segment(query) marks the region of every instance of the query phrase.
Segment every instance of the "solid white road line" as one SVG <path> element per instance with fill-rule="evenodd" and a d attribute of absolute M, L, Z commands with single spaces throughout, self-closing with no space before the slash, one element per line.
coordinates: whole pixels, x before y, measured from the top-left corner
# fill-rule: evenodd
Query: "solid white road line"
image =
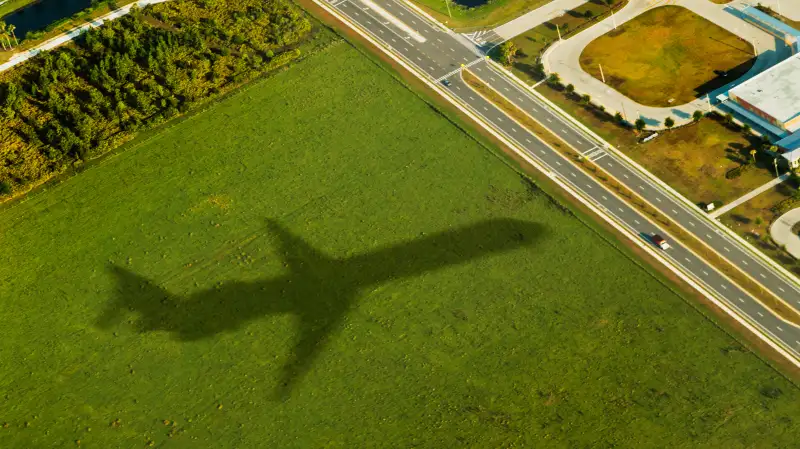
<path fill-rule="evenodd" d="M 393 15 L 380 6 L 375 3 L 371 0 L 359 0 L 365 5 L 406 33 L 415 40 L 420 43 L 424 43 L 427 39 Z M 397 12 L 402 16 L 403 12 Z"/>

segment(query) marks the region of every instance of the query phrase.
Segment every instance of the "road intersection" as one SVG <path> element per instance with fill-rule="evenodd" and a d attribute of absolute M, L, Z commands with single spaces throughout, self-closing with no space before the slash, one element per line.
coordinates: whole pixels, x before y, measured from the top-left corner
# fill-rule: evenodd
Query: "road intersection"
<path fill-rule="evenodd" d="M 462 36 L 450 31 L 402 0 L 370 0 L 405 25 L 401 26 L 370 9 L 362 0 L 315 0 L 323 7 L 370 40 L 472 116 L 477 117 L 479 122 L 553 179 L 640 245 L 653 233 L 669 236 L 669 232 L 654 223 L 629 204 L 469 87 L 461 78 L 461 70 L 468 65 L 472 73 L 626 187 L 731 263 L 790 307 L 800 310 L 800 289 L 792 278 L 769 264 L 744 243 L 723 230 L 698 209 L 655 180 L 599 139 L 577 126 L 523 84 L 486 59 L 477 46 Z M 768 308 L 682 243 L 672 238 L 672 248 L 656 255 L 671 269 L 689 282 L 796 365 L 800 366 L 800 328 L 778 317 Z M 407 26 L 424 38 L 421 42 L 403 31 Z M 444 79 L 451 81 L 447 87 L 441 83 Z"/>

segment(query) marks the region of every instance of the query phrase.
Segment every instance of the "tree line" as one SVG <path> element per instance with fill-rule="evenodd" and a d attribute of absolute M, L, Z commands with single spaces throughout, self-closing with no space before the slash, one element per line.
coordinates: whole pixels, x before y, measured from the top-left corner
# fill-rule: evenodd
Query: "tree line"
<path fill-rule="evenodd" d="M 128 140 L 139 130 L 156 125 L 189 109 L 191 105 L 287 62 L 299 54 L 292 46 L 309 34 L 312 25 L 289 0 L 240 0 L 233 2 L 214 0 L 176 0 L 137 11 L 85 34 L 72 45 L 39 56 L 8 73 L 0 75 L 0 118 L 4 123 L 0 132 L 0 194 L 8 194 L 39 182 L 78 162 L 100 155 Z"/>

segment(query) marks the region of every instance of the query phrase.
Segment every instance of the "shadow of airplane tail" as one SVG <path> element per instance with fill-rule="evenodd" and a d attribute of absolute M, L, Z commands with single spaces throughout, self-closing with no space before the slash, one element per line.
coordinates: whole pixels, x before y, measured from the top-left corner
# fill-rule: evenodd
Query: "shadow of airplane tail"
<path fill-rule="evenodd" d="M 253 320 L 272 315 L 289 313 L 297 317 L 298 335 L 294 349 L 282 369 L 276 391 L 279 398 L 286 398 L 295 382 L 306 373 L 327 339 L 336 329 L 363 290 L 375 284 L 419 275 L 434 270 L 471 261 L 477 258 L 532 245 L 544 232 L 542 225 L 517 220 L 500 219 L 486 221 L 433 234 L 344 259 L 331 258 L 315 249 L 276 222 L 268 221 L 269 233 L 277 238 L 280 252 L 289 267 L 289 274 L 253 282 L 234 281 L 184 297 L 171 294 L 153 281 L 119 266 L 111 266 L 110 270 L 116 281 L 116 292 L 95 324 L 102 329 L 109 329 L 120 324 L 130 314 L 136 314 L 135 328 L 140 332 L 165 331 L 179 341 L 194 341 L 238 329 Z"/>

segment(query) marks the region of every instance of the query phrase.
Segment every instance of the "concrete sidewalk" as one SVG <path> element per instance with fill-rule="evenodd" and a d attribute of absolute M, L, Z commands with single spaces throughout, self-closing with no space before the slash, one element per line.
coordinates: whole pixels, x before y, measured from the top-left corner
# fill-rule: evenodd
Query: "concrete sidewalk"
<path fill-rule="evenodd" d="M 493 29 L 493 32 L 505 41 L 513 38 L 539 25 L 562 15 L 568 11 L 584 4 L 588 0 L 555 0 L 549 3 L 508 22 Z"/>
<path fill-rule="evenodd" d="M 794 258 L 800 259 L 800 236 L 792 232 L 793 226 L 800 221 L 800 208 L 796 208 L 786 213 L 777 219 L 770 227 L 770 234 L 772 238 L 777 244 L 785 247 L 786 251 L 790 253 Z"/>
<path fill-rule="evenodd" d="M 613 18 L 609 17 L 568 39 L 555 43 L 548 48 L 541 59 L 548 73 L 558 73 L 564 84 L 573 84 L 577 92 L 590 95 L 595 102 L 604 106 L 612 114 L 620 112 L 630 123 L 640 117 L 644 119 L 650 129 L 662 129 L 665 118 L 672 117 L 677 125 L 689 123 L 692 119 L 692 114 L 697 110 L 707 111 L 709 107 L 705 97 L 685 104 L 668 107 L 655 107 L 643 105 L 625 96 L 584 71 L 579 64 L 580 56 L 586 46 L 600 36 L 614 29 L 614 23 L 621 25 L 650 9 L 664 5 L 664 3 L 651 0 L 630 0 L 626 6 L 617 12 Z M 728 12 L 725 8 L 743 5 L 743 0 L 737 0 L 724 5 L 718 5 L 706 0 L 671 0 L 669 4 L 683 7 L 741 37 L 755 46 L 759 56 L 756 62 L 749 72 L 739 79 L 711 93 L 711 98 L 750 78 L 790 56 L 791 52 L 788 46 L 771 35 Z"/>
<path fill-rule="evenodd" d="M 751 191 L 732 202 L 721 207 L 709 215 L 713 218 L 716 218 L 751 199 L 783 182 L 790 177 L 790 173 L 786 173 L 778 177 Z"/>

